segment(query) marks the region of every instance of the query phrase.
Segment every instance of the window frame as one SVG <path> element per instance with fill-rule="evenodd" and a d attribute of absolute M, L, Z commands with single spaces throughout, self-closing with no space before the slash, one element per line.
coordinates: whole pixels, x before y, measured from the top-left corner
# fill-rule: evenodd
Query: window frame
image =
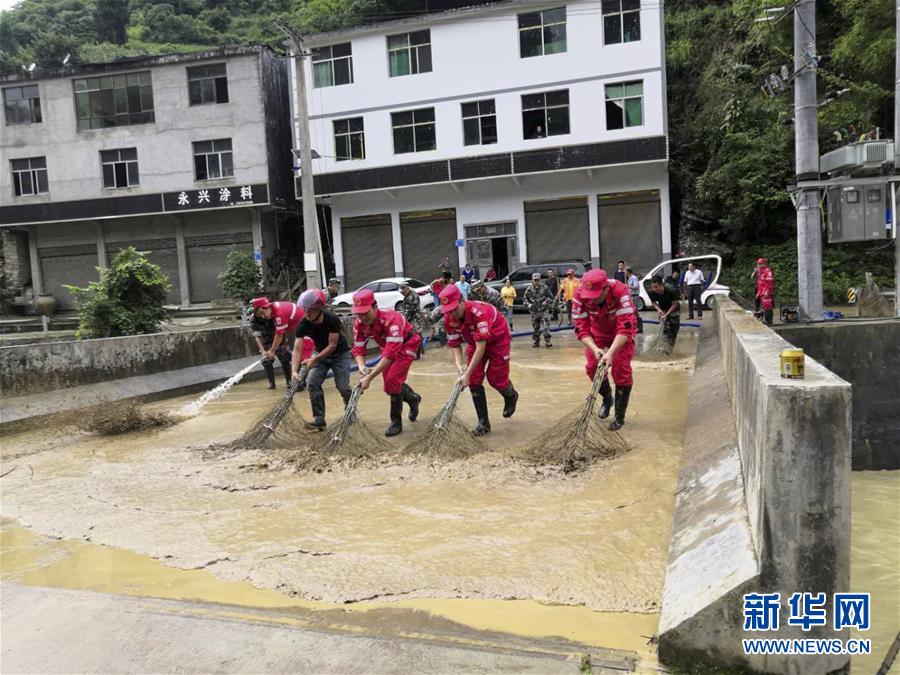
<path fill-rule="evenodd" d="M 532 138 L 532 135 L 526 135 L 526 114 L 541 110 L 543 111 L 543 121 L 541 125 L 544 131 L 543 139 L 553 136 L 566 135 L 571 134 L 571 121 L 570 112 L 571 102 L 569 98 L 569 88 L 540 92 L 534 92 L 521 95 L 523 140 L 541 140 L 541 138 Z M 551 133 L 552 116 L 550 110 L 565 110 L 565 131 L 555 131 Z M 543 97 L 543 106 L 526 107 L 526 98 Z M 560 95 L 565 94 L 565 103 L 548 104 L 548 97 L 552 95 Z"/>
<path fill-rule="evenodd" d="M 42 123 L 42 114 L 40 100 L 40 91 L 38 83 L 4 87 L 3 92 L 4 113 L 6 126 L 15 126 Z M 11 121 L 11 112 L 18 111 L 13 113 L 14 116 L 18 116 L 24 102 L 28 109 L 27 114 L 28 120 L 15 120 Z M 15 90 L 21 90 L 19 98 L 8 98 L 9 93 Z M 25 96 L 25 90 L 34 89 L 34 96 Z"/>
<path fill-rule="evenodd" d="M 626 44 L 633 42 L 638 42 L 642 41 L 641 18 L 641 9 L 640 0 L 601 0 L 601 14 L 603 41 L 603 45 Z M 635 15 L 637 20 L 636 27 L 638 37 L 626 40 L 625 28 L 627 19 L 634 19 Z M 607 19 L 618 21 L 617 40 L 611 41 L 607 40 Z M 605 8 L 613 3 L 618 3 L 618 9 L 609 11 Z"/>
<path fill-rule="evenodd" d="M 344 42 L 311 49 L 311 72 L 313 88 L 322 88 L 354 84 L 352 42 Z M 317 77 L 317 66 L 327 65 L 330 82 L 326 84 L 320 84 Z M 346 61 L 347 76 L 348 80 L 344 82 L 338 82 L 336 63 Z M 335 48 L 344 48 L 348 49 L 346 54 L 334 55 Z"/>
<path fill-rule="evenodd" d="M 76 132 L 92 131 L 101 129 L 155 123 L 155 110 L 151 70 L 115 74 L 72 79 L 73 101 L 75 108 Z M 112 105 L 113 112 L 109 114 L 104 113 L 103 106 Z M 81 115 L 83 103 L 87 104 L 88 115 Z M 111 87 L 104 87 L 108 80 L 113 82 Z M 119 83 L 124 82 L 124 86 L 117 86 L 117 79 Z M 136 110 L 131 110 L 131 106 L 136 103 Z M 121 103 L 124 111 L 118 112 Z M 100 106 L 99 113 L 96 106 Z"/>
<path fill-rule="evenodd" d="M 190 107 L 203 105 L 224 104 L 229 102 L 227 63 L 220 63 L 204 64 L 186 67 L 188 86 L 188 101 Z M 208 81 L 212 81 L 212 100 L 204 100 L 207 94 L 203 83 Z M 200 83 L 197 91 L 200 100 L 195 101 L 192 83 Z M 222 68 L 222 74 L 208 74 L 211 68 Z M 199 74 L 201 70 L 205 71 L 204 75 Z M 222 95 L 225 100 L 218 100 Z"/>
<path fill-rule="evenodd" d="M 434 107 L 391 112 L 391 125 L 394 154 L 404 154 L 434 151 L 437 149 L 436 129 L 436 116 Z M 397 138 L 397 129 L 412 128 L 412 150 L 398 151 Z M 421 128 L 428 127 L 432 127 L 432 133 L 433 147 L 419 149 L 419 142 L 417 136 L 417 131 Z M 431 120 L 416 121 L 416 113 L 430 112 Z M 395 118 L 399 115 L 411 115 L 411 122 L 398 124 Z"/>
<path fill-rule="evenodd" d="M 495 98 L 472 101 L 461 102 L 460 106 L 463 132 L 463 142 L 464 146 L 484 145 L 496 144 L 498 141 L 498 130 Z M 469 143 L 467 139 L 466 124 L 466 120 L 477 120 L 478 141 Z M 485 141 L 485 122 L 492 117 L 494 134 L 492 140 Z M 466 115 L 466 106 L 476 106 L 476 110 L 474 115 Z M 490 104 L 491 112 L 482 112 L 482 105 Z"/>
<path fill-rule="evenodd" d="M 101 179 L 104 190 L 126 189 L 140 186 L 139 164 L 136 146 L 129 148 L 113 148 L 99 151 L 101 170 Z M 111 167 L 113 185 L 107 185 L 106 167 Z M 105 159 L 103 154 L 116 153 L 116 159 Z M 133 158 L 123 157 L 122 153 L 134 151 Z M 120 171 L 126 180 L 124 185 L 119 185 Z"/>
<path fill-rule="evenodd" d="M 210 182 L 234 177 L 233 138 L 218 138 L 216 139 L 208 139 L 192 142 L 192 154 L 194 165 L 195 182 Z M 210 163 L 210 157 L 216 157 L 216 163 L 218 175 L 211 176 Z M 202 156 L 206 175 L 201 178 L 197 162 Z M 227 154 L 230 168 L 230 173 L 226 173 L 224 158 Z M 204 151 L 197 146 L 210 143 L 210 151 Z M 219 149 L 216 148 L 216 143 L 227 143 L 228 147 Z"/>
<path fill-rule="evenodd" d="M 34 156 L 36 157 L 12 158 L 9 161 L 11 176 L 12 193 L 14 197 L 29 197 L 49 194 L 49 179 L 46 156 Z M 31 191 L 25 193 L 22 189 L 23 175 L 27 175 L 30 183 Z M 29 166 L 21 168 L 15 168 L 17 162 L 27 162 Z M 36 160 L 44 166 L 33 166 L 32 163 Z M 45 189 L 41 190 L 42 181 Z"/>
<path fill-rule="evenodd" d="M 567 7 L 563 6 L 523 13 L 517 15 L 517 22 L 519 38 L 520 58 L 524 59 L 563 53 L 567 53 Z M 540 53 L 524 54 L 526 45 L 523 41 L 525 32 L 539 31 L 540 37 Z M 562 40 L 562 49 L 554 51 L 547 51 L 547 31 L 557 26 L 561 26 Z M 545 13 L 562 12 L 562 20 L 545 21 Z M 538 17 L 538 23 L 522 27 L 523 21 L 529 17 Z"/>
<path fill-rule="evenodd" d="M 607 131 L 619 131 L 644 126 L 646 121 L 645 117 L 644 92 L 644 80 L 629 80 L 631 81 L 606 83 L 604 86 L 604 108 L 606 120 L 605 126 Z M 610 126 L 610 104 L 621 100 L 622 127 L 614 127 Z M 640 123 L 636 124 L 628 124 L 628 107 L 627 102 L 635 100 L 640 100 Z M 639 85 L 641 90 L 640 95 L 627 95 L 627 87 L 635 85 Z M 609 91 L 610 87 L 622 87 L 622 95 L 611 97 Z"/>
<path fill-rule="evenodd" d="M 364 160 L 366 157 L 365 146 L 365 132 L 364 119 L 361 115 L 357 117 L 336 119 L 332 121 L 332 125 L 335 161 L 345 161 Z M 346 139 L 346 146 L 349 152 L 347 156 L 342 156 L 340 152 L 339 143 L 339 139 Z M 354 137 L 358 137 L 357 139 L 358 145 L 361 151 L 361 156 L 354 156 L 353 152 L 354 142 Z M 346 123 L 347 127 L 346 131 L 339 131 L 338 125 Z M 359 121 L 359 130 L 352 128 L 353 123 Z"/>
<path fill-rule="evenodd" d="M 389 78 L 407 76 L 433 72 L 433 61 L 432 61 L 430 28 L 417 31 L 411 31 L 386 36 L 388 70 Z M 408 72 L 394 72 L 394 61 L 391 56 L 405 51 L 407 55 L 406 63 L 408 68 Z M 427 33 L 427 41 L 413 44 L 412 36 Z M 405 37 L 405 45 L 392 46 L 390 41 Z M 422 67 L 422 56 L 427 52 L 427 68 Z"/>

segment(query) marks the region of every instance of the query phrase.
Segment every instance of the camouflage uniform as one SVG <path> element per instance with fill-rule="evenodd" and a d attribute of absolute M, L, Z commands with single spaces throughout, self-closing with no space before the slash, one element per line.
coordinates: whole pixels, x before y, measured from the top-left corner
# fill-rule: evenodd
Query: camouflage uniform
<path fill-rule="evenodd" d="M 505 316 L 505 305 L 499 292 L 494 288 L 482 285 L 483 286 L 473 287 L 471 298 L 475 300 L 485 302 L 492 305 Z"/>
<path fill-rule="evenodd" d="M 543 282 L 536 287 L 532 284 L 524 291 L 523 300 L 525 306 L 531 314 L 533 330 L 533 346 L 539 346 L 541 333 L 543 334 L 546 347 L 551 346 L 551 335 L 549 327 L 550 319 L 550 314 L 554 300 L 552 293 Z"/>

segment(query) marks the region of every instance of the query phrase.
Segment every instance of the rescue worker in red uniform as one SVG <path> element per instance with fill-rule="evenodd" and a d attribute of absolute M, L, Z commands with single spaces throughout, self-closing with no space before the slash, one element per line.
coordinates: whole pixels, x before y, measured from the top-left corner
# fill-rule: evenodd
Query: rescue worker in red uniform
<path fill-rule="evenodd" d="M 274 360 L 282 345 L 286 346 L 295 332 L 297 327 L 304 316 L 304 312 L 296 303 L 281 301 L 272 303 L 266 297 L 259 297 L 251 300 L 251 306 L 256 316 L 266 320 L 270 319 L 274 322 L 275 332 L 271 346 L 260 355 L 269 362 Z M 302 357 L 304 361 L 312 355 L 314 347 L 311 339 L 305 338 L 302 342 Z"/>
<path fill-rule="evenodd" d="M 582 279 L 582 286 L 574 291 L 572 310 L 576 336 L 585 346 L 586 374 L 592 380 L 600 364 L 606 364 L 615 384 L 615 417 L 608 427 L 612 430 L 618 430 L 623 426 L 633 383 L 631 362 L 633 358 L 637 325 L 636 310 L 632 302 L 628 286 L 617 280 L 610 280 L 604 270 L 595 269 L 586 272 Z M 603 399 L 599 412 L 600 419 L 607 419 L 613 406 L 613 398 L 608 378 L 601 385 L 600 393 Z"/>
<path fill-rule="evenodd" d="M 455 284 L 442 289 L 439 297 L 447 334 L 448 346 L 452 349 L 457 370 L 463 370 L 461 343 L 465 341 L 467 366 L 458 379 L 462 384 L 469 387 L 479 422 L 473 432 L 474 436 L 483 436 L 491 431 L 485 388 L 483 384 L 486 375 L 488 383 L 504 397 L 503 418 L 509 418 L 514 414 L 519 396 L 509 378 L 511 339 L 509 327 L 505 317 L 494 306 L 484 302 L 463 300 L 460 289 Z"/>
<path fill-rule="evenodd" d="M 756 295 L 760 306 L 762 308 L 764 320 L 766 324 L 771 326 L 773 322 L 774 298 L 774 276 L 772 270 L 768 267 L 766 258 L 759 258 L 757 261 L 757 291 Z"/>
<path fill-rule="evenodd" d="M 418 352 L 421 341 L 419 334 L 400 312 L 378 308 L 372 290 L 362 289 L 354 293 L 351 311 L 355 316 L 352 353 L 363 376 L 359 383 L 364 391 L 375 377 L 382 374 L 384 391 L 390 398 L 390 425 L 384 435 L 391 437 L 402 433 L 402 414 L 404 401 L 409 405 L 409 421 L 417 420 L 421 398 L 406 382 L 409 370 Z M 374 340 L 381 349 L 381 359 L 370 371 L 365 367 L 366 346 L 369 339 Z"/>

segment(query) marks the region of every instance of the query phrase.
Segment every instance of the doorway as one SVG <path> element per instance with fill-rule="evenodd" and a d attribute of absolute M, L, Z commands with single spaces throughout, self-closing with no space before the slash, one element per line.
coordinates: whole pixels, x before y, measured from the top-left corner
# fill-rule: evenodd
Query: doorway
<path fill-rule="evenodd" d="M 476 272 L 479 278 L 483 278 L 492 266 L 496 271 L 498 279 L 502 279 L 516 267 L 518 262 L 518 242 L 516 236 L 516 222 L 479 225 L 466 225 L 466 232 L 467 237 L 466 244 L 467 262 L 476 268 Z"/>

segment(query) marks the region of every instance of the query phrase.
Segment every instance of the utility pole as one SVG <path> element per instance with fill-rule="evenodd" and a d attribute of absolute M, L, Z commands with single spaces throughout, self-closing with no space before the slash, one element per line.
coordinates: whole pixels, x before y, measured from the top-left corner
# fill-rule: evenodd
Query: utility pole
<path fill-rule="evenodd" d="M 896 10 L 895 51 L 895 114 L 893 139 L 894 143 L 894 181 L 892 185 L 892 221 L 895 240 L 895 282 L 894 286 L 895 292 L 894 296 L 895 316 L 900 318 L 900 227 L 898 227 L 897 190 L 898 186 L 897 177 L 900 172 L 900 0 L 897 0 Z"/>
<path fill-rule="evenodd" d="M 819 177 L 819 160 L 815 53 L 815 0 L 796 0 L 794 10 L 794 69 L 797 74 L 794 80 L 795 104 L 794 108 L 795 130 L 796 179 L 798 186 L 804 181 L 817 181 Z M 802 317 L 809 321 L 823 320 L 822 254 L 822 238 L 820 222 L 819 189 L 806 187 L 799 190 L 796 207 L 797 218 L 798 273 L 799 308 Z"/>
<path fill-rule="evenodd" d="M 297 117 L 301 178 L 301 194 L 303 214 L 304 254 L 304 268 L 307 278 L 307 288 L 322 288 L 319 249 L 319 231 L 314 186 L 309 129 L 308 110 L 303 45 L 301 36 L 283 24 L 276 24 L 288 37 L 295 64 L 296 110 Z"/>

